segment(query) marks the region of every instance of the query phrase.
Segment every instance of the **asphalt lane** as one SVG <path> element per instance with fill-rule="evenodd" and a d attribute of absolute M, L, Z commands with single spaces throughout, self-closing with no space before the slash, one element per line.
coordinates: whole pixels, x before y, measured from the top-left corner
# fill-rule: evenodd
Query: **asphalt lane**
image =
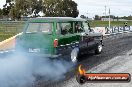
<path fill-rule="evenodd" d="M 81 62 L 80 60 L 79 64 L 83 64 L 88 71 L 89 72 L 95 72 L 99 73 L 100 72 L 104 72 L 109 70 L 111 72 L 108 68 L 113 66 L 114 65 L 110 66 L 109 65 L 109 64 L 104 62 L 106 62 L 111 61 L 113 58 L 114 60 L 117 56 L 121 56 L 125 54 L 132 49 L 132 35 L 131 33 L 127 34 L 129 33 L 126 33 L 122 34 L 113 36 L 105 37 L 104 40 L 104 44 L 103 51 L 102 53 L 98 55 L 94 55 L 92 52 L 87 54 L 88 55 L 85 55 L 81 57 Z M 33 86 L 38 87 L 82 87 L 76 82 L 75 77 L 76 69 L 66 74 L 66 78 L 62 80 L 54 82 L 51 82 L 47 83 L 43 81 L 37 81 L 35 85 Z M 120 57 L 116 59 L 116 61 L 121 61 L 125 60 L 123 58 L 125 57 L 121 57 L 121 60 Z M 105 65 L 109 66 L 104 69 L 101 69 L 102 66 L 107 66 Z M 96 67 L 99 66 L 101 64 L 104 64 L 100 67 Z M 86 85 L 82 86 L 84 87 L 88 86 Z M 93 86 L 91 83 L 91 87 Z M 113 63 L 115 60 L 112 61 Z M 98 87 L 97 84 L 95 87 L 97 86 Z M 101 87 L 103 86 L 98 86 Z M 115 64 L 114 66 L 116 66 Z M 112 68 L 111 70 L 113 70 Z M 118 87 L 120 87 L 119 85 Z"/>

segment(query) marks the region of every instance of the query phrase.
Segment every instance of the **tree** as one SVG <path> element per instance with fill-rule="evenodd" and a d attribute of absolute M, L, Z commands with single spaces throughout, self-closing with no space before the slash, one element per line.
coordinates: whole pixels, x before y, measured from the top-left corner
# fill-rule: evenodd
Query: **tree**
<path fill-rule="evenodd" d="M 100 20 L 100 19 L 99 15 L 95 15 L 95 20 Z"/>
<path fill-rule="evenodd" d="M 2 9 L 0 9 L 0 16 L 3 14 Z"/>
<path fill-rule="evenodd" d="M 70 17 L 77 17 L 79 13 L 77 9 L 77 3 L 73 2 L 75 1 L 69 0 L 63 0 L 63 9 L 65 13 L 64 15 Z"/>
<path fill-rule="evenodd" d="M 38 12 L 39 13 L 40 12 L 44 12 L 45 16 L 60 17 L 77 17 L 79 13 L 79 11 L 77 9 L 77 3 L 73 2 L 75 1 L 69 0 L 6 0 L 6 4 L 2 7 L 4 7 L 3 10 L 3 15 L 5 15 L 10 16 L 13 20 L 18 19 L 19 19 L 23 16 L 27 16 L 32 15 L 35 17 L 39 16 Z"/>
<path fill-rule="evenodd" d="M 32 9 L 32 13 L 33 13 L 36 18 L 38 14 L 41 10 L 42 12 L 43 6 L 43 1 L 41 0 L 32 0 L 33 4 L 31 4 Z"/>
<path fill-rule="evenodd" d="M 35 18 L 39 12 L 42 11 L 42 6 L 43 8 L 42 4 L 43 6 L 43 1 L 41 0 L 15 0 L 15 7 L 16 5 L 15 9 L 16 7 L 21 15 L 22 16 L 27 16 L 33 14 L 35 15 Z M 24 4 L 21 4 L 22 3 Z"/>
<path fill-rule="evenodd" d="M 82 18 L 86 19 L 87 17 L 85 15 L 81 15 L 80 18 Z"/>
<path fill-rule="evenodd" d="M 31 9 L 30 4 L 32 4 L 32 1 L 30 0 L 15 0 L 15 7 L 19 14 L 21 14 L 21 16 L 27 16 L 31 14 Z"/>
<path fill-rule="evenodd" d="M 10 11 L 9 15 L 12 20 L 16 20 L 14 19 L 19 20 L 21 19 L 21 14 L 18 10 L 17 8 L 13 7 Z"/>
<path fill-rule="evenodd" d="M 3 15 L 4 15 L 8 16 L 12 7 L 14 7 L 14 3 L 11 3 L 15 0 L 6 0 L 6 3 L 3 7 Z"/>
<path fill-rule="evenodd" d="M 36 17 L 39 12 L 42 11 L 43 1 L 41 0 L 6 0 L 6 3 L 3 7 L 3 15 L 5 15 L 10 16 L 13 20 L 18 19 L 18 20 L 23 16 L 27 16 L 32 14 Z"/>
<path fill-rule="evenodd" d="M 3 16 L 3 11 L 4 10 L 0 9 L 0 20 Z"/>
<path fill-rule="evenodd" d="M 132 16 L 131 15 L 126 18 L 128 20 L 132 20 Z"/>
<path fill-rule="evenodd" d="M 75 1 L 69 0 L 43 0 L 44 4 L 43 11 L 46 17 L 47 16 L 62 17 L 77 17 L 79 13 L 79 11 L 77 9 L 77 3 L 73 2 Z"/>

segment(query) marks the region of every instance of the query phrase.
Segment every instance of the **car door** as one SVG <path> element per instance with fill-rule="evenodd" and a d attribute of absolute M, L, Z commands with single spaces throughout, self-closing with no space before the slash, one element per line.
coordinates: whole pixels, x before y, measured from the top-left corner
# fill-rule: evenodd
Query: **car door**
<path fill-rule="evenodd" d="M 87 48 L 90 50 L 94 49 L 95 45 L 96 45 L 95 42 L 95 37 L 91 34 L 93 34 L 93 32 L 90 27 L 89 24 L 90 23 L 84 22 L 83 23 L 83 27 L 85 31 L 84 37 L 87 43 Z"/>
<path fill-rule="evenodd" d="M 84 30 L 83 21 L 78 21 L 76 22 L 75 23 L 75 33 L 77 36 L 78 38 L 79 36 L 79 41 L 78 39 L 79 45 L 79 50 L 81 51 L 85 50 L 88 46 L 88 42 L 87 44 L 88 40 L 88 38 Z"/>
<path fill-rule="evenodd" d="M 58 30 L 59 34 L 57 34 L 58 36 L 58 53 L 62 54 L 63 55 L 69 55 L 73 47 L 75 47 L 76 44 L 74 43 L 80 38 L 76 37 L 76 35 L 74 33 L 73 22 L 65 22 L 61 23 L 58 23 L 57 26 L 59 29 L 58 28 L 59 32 Z"/>

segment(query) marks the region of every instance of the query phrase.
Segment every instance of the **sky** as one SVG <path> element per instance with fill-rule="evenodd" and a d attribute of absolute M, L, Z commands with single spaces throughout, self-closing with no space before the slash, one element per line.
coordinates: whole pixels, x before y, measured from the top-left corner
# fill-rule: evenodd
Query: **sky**
<path fill-rule="evenodd" d="M 132 0 L 72 0 L 75 1 L 78 5 L 79 15 L 83 15 L 82 14 L 92 18 L 92 16 L 93 18 L 96 14 L 101 16 L 105 15 L 105 5 L 106 7 L 106 15 L 108 15 L 109 11 L 109 7 L 111 11 L 111 15 L 120 16 L 127 16 L 132 15 Z M 0 0 L 0 7 L 1 9 L 4 4 L 5 4 L 6 0 Z"/>
<path fill-rule="evenodd" d="M 0 8 L 4 7 L 3 6 L 6 2 L 6 0 L 0 0 Z"/>
<path fill-rule="evenodd" d="M 81 16 L 81 14 L 83 14 L 89 17 L 94 17 L 95 14 L 96 16 L 96 14 L 101 16 L 105 15 L 105 5 L 106 7 L 106 15 L 110 14 L 109 13 L 109 7 L 110 9 L 111 15 L 120 16 L 127 16 L 132 15 L 132 0 L 74 0 L 77 4 L 78 2 L 78 8 Z"/>

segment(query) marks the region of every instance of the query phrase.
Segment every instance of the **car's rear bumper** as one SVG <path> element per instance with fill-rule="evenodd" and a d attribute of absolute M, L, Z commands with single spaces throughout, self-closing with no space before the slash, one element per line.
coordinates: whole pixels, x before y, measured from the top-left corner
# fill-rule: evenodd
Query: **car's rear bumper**
<path fill-rule="evenodd" d="M 52 59 L 57 58 L 63 55 L 60 54 L 58 55 L 49 54 L 37 53 L 26 53 L 27 57 L 28 56 L 40 57 L 47 58 L 54 58 Z"/>
<path fill-rule="evenodd" d="M 17 54 L 21 55 L 25 55 L 26 56 L 40 58 L 38 57 L 45 58 L 54 58 L 52 59 L 58 58 L 62 56 L 61 54 L 56 55 L 52 54 L 48 54 L 40 53 L 34 53 L 21 51 L 12 50 L 8 50 L 6 51 L 0 51 L 0 55 L 9 55 L 13 54 L 17 55 Z"/>

